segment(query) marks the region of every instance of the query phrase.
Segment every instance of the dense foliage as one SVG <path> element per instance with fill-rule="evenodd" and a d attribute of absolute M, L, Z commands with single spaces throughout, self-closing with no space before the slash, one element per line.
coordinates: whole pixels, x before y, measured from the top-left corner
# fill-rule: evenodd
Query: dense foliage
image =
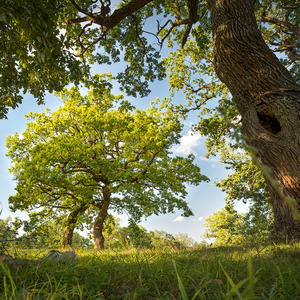
<path fill-rule="evenodd" d="M 5 117 L 9 107 L 15 108 L 22 100 L 22 92 L 30 92 L 41 104 L 46 91 L 59 91 L 69 83 L 78 84 L 79 80 L 89 79 L 90 64 L 110 64 L 123 60 L 128 65 L 116 75 L 121 87 L 129 94 L 146 96 L 149 92 L 149 82 L 163 79 L 167 74 L 165 69 L 170 69 L 169 80 L 171 89 L 183 89 L 189 102 L 190 109 L 201 109 L 208 100 L 217 97 L 221 98 L 220 106 L 226 109 L 226 114 L 230 119 L 234 118 L 234 106 L 225 87 L 214 75 L 211 31 L 207 1 L 190 1 L 182 0 L 174 2 L 161 0 L 119 1 L 110 6 L 104 0 L 104 5 L 110 9 L 103 15 L 100 2 L 85 0 L 72 1 L 60 0 L 51 1 L 31 0 L 26 1 L 6 0 L 2 3 L 0 12 L 1 32 L 1 56 L 2 74 L 0 82 L 1 100 L 1 118 Z M 297 81 L 299 76 L 299 28 L 297 24 L 299 14 L 297 1 L 292 0 L 278 1 L 264 0 L 256 3 L 255 10 L 257 20 L 266 43 L 275 51 L 281 54 L 281 61 L 289 70 Z M 166 60 L 162 61 L 160 55 L 160 48 L 166 45 L 172 50 Z M 220 118 L 217 128 L 224 133 L 224 119 Z M 156 25 L 156 19 L 160 19 Z M 15 40 L 21 41 L 15 44 Z"/>

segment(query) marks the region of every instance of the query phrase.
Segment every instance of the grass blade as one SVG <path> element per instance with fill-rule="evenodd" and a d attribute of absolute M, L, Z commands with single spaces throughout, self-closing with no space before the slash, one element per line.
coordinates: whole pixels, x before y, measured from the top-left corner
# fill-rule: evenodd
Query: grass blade
<path fill-rule="evenodd" d="M 236 294 L 240 300 L 243 300 L 243 298 L 238 289 L 245 283 L 249 280 L 248 278 L 243 280 L 236 285 L 234 283 L 227 273 L 226 272 L 223 267 L 220 261 L 219 260 L 219 264 L 228 280 L 228 281 L 232 287 L 232 289 L 229 293 L 227 298 L 228 300 L 233 291 Z"/>
<path fill-rule="evenodd" d="M 6 275 L 9 279 L 11 283 L 12 292 L 12 296 L 14 300 L 16 297 L 16 287 L 12 277 L 9 271 L 3 264 L 3 260 L 5 259 L 6 255 L 3 255 L 0 261 L 0 263 Z M 6 282 L 5 280 L 5 284 L 6 286 Z"/>
<path fill-rule="evenodd" d="M 183 300 L 188 300 L 188 297 L 182 282 L 179 275 L 177 271 L 176 264 L 174 260 L 172 260 L 174 268 L 176 273 L 179 286 Z"/>
<path fill-rule="evenodd" d="M 250 256 L 249 255 L 248 262 L 248 267 L 249 281 L 250 279 L 249 286 L 249 293 L 247 295 L 247 299 L 252 300 L 250 299 L 254 299 L 255 295 L 255 287 L 256 279 L 254 278 L 253 271 L 252 260 Z"/>

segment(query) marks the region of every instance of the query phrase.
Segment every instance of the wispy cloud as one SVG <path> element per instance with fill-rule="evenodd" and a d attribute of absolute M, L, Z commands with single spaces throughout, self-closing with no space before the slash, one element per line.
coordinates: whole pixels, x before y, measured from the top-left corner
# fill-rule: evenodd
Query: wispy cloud
<path fill-rule="evenodd" d="M 185 220 L 186 219 L 182 216 L 180 216 L 176 217 L 173 221 L 174 222 L 181 222 Z"/>
<path fill-rule="evenodd" d="M 199 217 L 197 220 L 195 219 L 192 220 L 194 221 L 201 221 L 205 219 L 202 217 Z"/>
<path fill-rule="evenodd" d="M 204 156 L 199 156 L 198 158 L 201 160 L 205 161 L 214 162 L 219 162 L 220 161 L 218 157 L 213 157 L 207 158 Z"/>
<path fill-rule="evenodd" d="M 186 155 L 193 153 L 195 153 L 194 147 L 195 149 L 200 143 L 201 135 L 198 133 L 192 132 L 192 130 L 189 130 L 188 133 L 180 138 L 180 145 L 176 147 L 175 147 L 173 151 L 179 153 Z"/>

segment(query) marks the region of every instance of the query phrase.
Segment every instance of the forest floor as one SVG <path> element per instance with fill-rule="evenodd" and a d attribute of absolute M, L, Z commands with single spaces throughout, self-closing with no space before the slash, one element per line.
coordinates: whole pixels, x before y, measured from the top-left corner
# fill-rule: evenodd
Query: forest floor
<path fill-rule="evenodd" d="M 48 300 L 73 299 L 77 300 L 124 299 L 250 299 L 300 299 L 300 243 L 288 245 L 275 245 L 248 247 L 208 247 L 189 249 L 135 249 L 114 251 L 110 250 L 98 251 L 75 249 L 77 256 L 76 260 L 58 264 L 51 262 L 44 262 L 37 265 L 19 265 L 9 266 L 3 262 L 0 267 L 0 299 L 21 300 L 43 299 Z M 22 250 L 14 249 L 12 255 L 18 258 L 37 259 L 43 256 L 48 251 L 34 250 Z"/>

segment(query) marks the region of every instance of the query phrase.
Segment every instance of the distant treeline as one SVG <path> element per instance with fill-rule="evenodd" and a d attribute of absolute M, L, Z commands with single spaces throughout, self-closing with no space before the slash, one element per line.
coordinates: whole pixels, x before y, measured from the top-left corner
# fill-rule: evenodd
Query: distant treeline
<path fill-rule="evenodd" d="M 161 230 L 148 231 L 143 226 L 139 226 L 133 223 L 126 227 L 120 227 L 120 219 L 114 218 L 114 222 L 109 223 L 104 232 L 105 240 L 105 248 L 110 249 L 138 247 L 148 248 L 165 247 L 172 247 L 177 248 L 188 247 L 192 247 L 198 244 L 186 234 L 180 233 L 173 235 Z M 52 221 L 47 224 L 42 231 L 40 228 L 35 231 L 18 234 L 18 231 L 14 227 L 13 223 L 9 217 L 6 220 L 0 219 L 0 242 L 1 252 L 6 252 L 15 247 L 25 249 L 53 249 L 63 247 L 64 230 L 63 226 Z M 94 248 L 93 239 L 92 235 L 85 237 L 74 231 L 72 247 L 77 248 L 91 249 Z"/>

